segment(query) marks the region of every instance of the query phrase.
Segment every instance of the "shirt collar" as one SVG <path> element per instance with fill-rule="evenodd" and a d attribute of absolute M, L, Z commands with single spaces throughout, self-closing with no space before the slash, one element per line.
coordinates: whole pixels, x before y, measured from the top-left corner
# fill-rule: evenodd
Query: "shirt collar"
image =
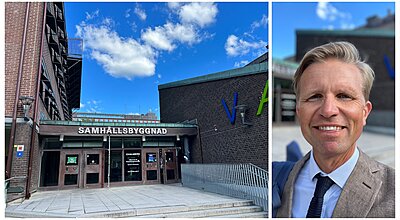
<path fill-rule="evenodd" d="M 323 177 L 324 176 L 329 176 L 342 190 L 346 182 L 354 168 L 358 160 L 359 156 L 359 152 L 358 148 L 356 148 L 353 154 L 348 161 L 347 161 L 342 165 L 338 168 L 329 174 L 324 173 L 319 167 L 316 162 L 313 156 L 313 151 L 311 151 L 310 158 L 309 174 L 309 178 L 312 182 L 316 174 L 321 173 Z"/>

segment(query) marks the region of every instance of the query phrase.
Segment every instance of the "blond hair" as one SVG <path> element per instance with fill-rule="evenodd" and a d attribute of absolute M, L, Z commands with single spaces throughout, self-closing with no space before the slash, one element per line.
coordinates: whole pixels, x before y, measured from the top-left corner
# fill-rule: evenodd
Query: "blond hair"
<path fill-rule="evenodd" d="M 368 64 L 361 60 L 359 53 L 356 47 L 352 43 L 341 41 L 343 42 L 333 42 L 316 47 L 312 49 L 306 53 L 301 61 L 299 66 L 294 74 L 293 85 L 294 90 L 297 98 L 299 93 L 299 85 L 300 79 L 303 73 L 311 64 L 323 62 L 329 58 L 335 58 L 345 63 L 352 64 L 356 65 L 358 69 L 359 69 L 363 79 L 363 94 L 366 101 L 369 100 L 369 97 L 372 86 L 374 80 L 375 74 L 371 67 Z"/>

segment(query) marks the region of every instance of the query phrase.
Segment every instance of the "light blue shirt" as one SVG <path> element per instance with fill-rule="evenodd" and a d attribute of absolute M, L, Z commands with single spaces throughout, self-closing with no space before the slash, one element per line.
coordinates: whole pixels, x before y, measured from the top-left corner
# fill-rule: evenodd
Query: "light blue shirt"
<path fill-rule="evenodd" d="M 354 168 L 358 160 L 359 156 L 359 152 L 357 147 L 349 160 L 341 166 L 332 172 L 328 174 L 324 173 L 319 167 L 315 161 L 313 156 L 313 152 L 311 151 L 310 159 L 305 163 L 298 176 L 295 182 L 292 206 L 292 217 L 299 218 L 305 218 L 307 214 L 308 208 L 313 196 L 317 181 L 317 178 L 313 177 L 320 172 L 322 176 L 329 176 L 334 182 L 334 183 L 324 196 L 324 200 L 321 215 L 322 218 L 330 218 L 332 215 L 337 202 L 343 188 L 346 182 Z"/>

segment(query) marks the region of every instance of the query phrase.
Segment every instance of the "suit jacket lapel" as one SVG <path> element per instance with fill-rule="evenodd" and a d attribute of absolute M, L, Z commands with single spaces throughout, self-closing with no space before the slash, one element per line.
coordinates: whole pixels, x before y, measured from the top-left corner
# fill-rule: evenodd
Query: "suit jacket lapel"
<path fill-rule="evenodd" d="M 379 169 L 376 165 L 375 161 L 372 160 L 367 156 L 360 150 L 360 155 L 357 163 L 355 167 L 347 181 L 340 195 L 332 216 L 337 218 L 346 217 L 366 217 L 368 214 L 373 204 L 383 182 L 379 179 L 374 177 L 374 173 L 376 173 Z"/>
<path fill-rule="evenodd" d="M 282 202 L 281 206 L 278 210 L 277 215 L 277 217 L 283 217 L 288 218 L 286 217 L 291 217 L 292 202 L 293 198 L 293 193 L 294 185 L 298 175 L 300 172 L 305 163 L 310 157 L 310 152 L 309 152 L 299 161 L 295 164 L 290 174 L 289 174 L 287 182 L 286 182 L 282 196 Z"/>

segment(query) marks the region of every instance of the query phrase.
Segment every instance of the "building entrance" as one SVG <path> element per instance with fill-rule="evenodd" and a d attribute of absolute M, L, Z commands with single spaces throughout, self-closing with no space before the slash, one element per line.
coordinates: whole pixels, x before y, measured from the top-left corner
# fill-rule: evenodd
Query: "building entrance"
<path fill-rule="evenodd" d="M 175 148 L 165 148 L 167 149 L 162 149 L 162 167 L 161 167 L 163 179 L 163 183 L 174 183 L 178 182 L 178 168 L 177 153 L 177 149 Z"/>
<path fill-rule="evenodd" d="M 149 149 L 143 149 L 142 152 L 144 165 L 143 167 L 144 179 L 144 183 L 166 183 L 164 184 L 178 182 L 178 173 L 177 167 L 178 169 L 177 158 L 177 152 L 176 148 L 159 148 L 161 149 L 154 148 Z"/>
<path fill-rule="evenodd" d="M 146 184 L 166 184 L 179 182 L 179 164 L 177 156 L 177 147 L 150 147 L 152 148 L 131 149 L 116 149 L 109 152 L 106 148 L 48 150 L 44 151 L 41 164 L 41 187 L 45 187 L 48 189 L 95 188 L 107 186 L 109 180 L 110 186 L 120 186 Z"/>
<path fill-rule="evenodd" d="M 75 150 L 61 151 L 60 156 L 60 167 L 59 184 L 61 188 L 92 188 L 101 187 L 101 181 L 100 181 L 102 177 L 101 166 L 103 162 L 102 159 L 102 150 L 96 149 L 87 149 L 85 150 Z"/>

